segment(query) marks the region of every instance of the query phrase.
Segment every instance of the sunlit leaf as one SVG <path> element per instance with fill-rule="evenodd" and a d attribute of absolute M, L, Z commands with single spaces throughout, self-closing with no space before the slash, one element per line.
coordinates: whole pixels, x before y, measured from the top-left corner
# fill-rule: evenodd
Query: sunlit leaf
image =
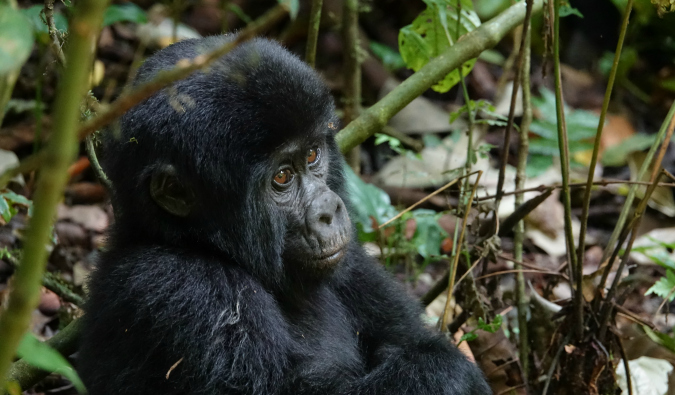
<path fill-rule="evenodd" d="M 16 70 L 21 67 L 31 53 L 33 46 L 33 33 L 30 22 L 21 12 L 7 5 L 0 5 L 0 78 Z"/>
<path fill-rule="evenodd" d="M 46 371 L 57 373 L 67 378 L 75 387 L 81 393 L 85 393 L 86 389 L 76 372 L 68 361 L 57 351 L 52 348 L 48 345 L 39 341 L 31 333 L 26 333 L 19 344 L 17 354 L 26 362 L 31 365 Z"/>
<path fill-rule="evenodd" d="M 103 19 L 103 26 L 108 26 L 120 22 L 130 22 L 138 24 L 145 23 L 148 19 L 145 11 L 133 3 L 126 3 L 119 5 L 110 5 L 105 11 Z"/>

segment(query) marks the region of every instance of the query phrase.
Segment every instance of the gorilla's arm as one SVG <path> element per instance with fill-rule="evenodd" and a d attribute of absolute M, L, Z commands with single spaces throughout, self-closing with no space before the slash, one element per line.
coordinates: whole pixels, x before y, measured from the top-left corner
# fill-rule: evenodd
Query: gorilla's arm
<path fill-rule="evenodd" d="M 80 371 L 91 395 L 144 394 L 275 394 L 284 380 L 290 341 L 285 323 L 273 299 L 260 285 L 239 269 L 192 254 L 170 251 L 166 248 L 141 248 L 121 254 L 110 252 L 105 255 L 91 280 L 91 291 L 86 315 L 87 327 L 78 363 Z"/>
<path fill-rule="evenodd" d="M 346 275 L 338 290 L 346 306 L 350 306 L 356 319 L 360 340 L 368 362 L 369 373 L 354 384 L 353 393 L 383 394 L 410 394 L 487 395 L 491 392 L 478 368 L 445 339 L 424 327 L 420 317 L 420 305 L 407 295 L 400 285 L 373 260 L 365 255 L 362 249 L 352 247 L 347 260 L 349 264 Z"/>

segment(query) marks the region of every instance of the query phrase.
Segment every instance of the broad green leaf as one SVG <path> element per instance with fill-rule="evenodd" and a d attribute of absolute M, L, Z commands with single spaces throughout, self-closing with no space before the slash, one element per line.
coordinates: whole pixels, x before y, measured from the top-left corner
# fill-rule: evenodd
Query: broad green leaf
<path fill-rule="evenodd" d="M 447 0 L 426 0 L 427 8 L 409 25 L 401 29 L 399 33 L 399 51 L 408 68 L 418 71 L 432 59 L 438 56 L 451 46 L 463 35 L 476 29 L 480 24 L 480 20 L 474 11 L 470 1 L 461 0 L 461 17 L 458 19 L 457 1 Z M 460 81 L 459 70 L 455 70 L 431 88 L 438 92 L 446 92 Z M 465 77 L 472 69 L 476 59 L 472 59 L 462 65 L 462 73 Z"/>
<path fill-rule="evenodd" d="M 553 165 L 553 156 L 551 155 L 530 154 L 528 158 L 526 170 L 526 174 L 528 178 L 533 178 L 546 172 L 547 169 Z"/>
<path fill-rule="evenodd" d="M 17 353 L 24 361 L 33 366 L 49 372 L 55 372 L 67 378 L 75 387 L 81 393 L 86 393 L 86 389 L 76 372 L 68 361 L 57 351 L 52 348 L 48 345 L 39 341 L 31 333 L 26 333 L 19 344 Z"/>
<path fill-rule="evenodd" d="M 652 146 L 657 136 L 656 134 L 646 135 L 648 134 L 639 133 L 631 136 L 620 143 L 606 149 L 603 153 L 601 163 L 606 166 L 620 166 L 625 164 L 630 154 L 637 151 L 642 151 Z M 674 137 L 671 142 L 675 140 Z"/>
<path fill-rule="evenodd" d="M 374 232 L 372 225 L 371 218 L 375 219 L 378 224 L 382 224 L 397 214 L 397 210 L 391 205 L 389 196 L 382 190 L 371 184 L 363 182 L 346 164 L 344 167 L 345 176 L 352 209 L 351 217 L 360 233 L 360 237 L 364 237 Z"/>
<path fill-rule="evenodd" d="M 105 11 L 103 19 L 103 26 L 108 26 L 120 22 L 130 22 L 138 24 L 145 23 L 148 19 L 145 11 L 133 3 L 126 3 L 119 5 L 110 5 Z"/>
<path fill-rule="evenodd" d="M 478 335 L 473 332 L 468 332 L 470 333 L 466 333 L 462 336 L 461 336 L 459 341 L 458 344 L 463 342 L 464 341 L 472 341 L 478 338 Z"/>
<path fill-rule="evenodd" d="M 21 195 L 17 194 L 14 192 L 10 190 L 6 190 L 5 192 L 0 193 L 0 196 L 12 203 L 17 204 L 23 205 L 27 207 L 31 206 L 32 205 L 32 201 Z"/>
<path fill-rule="evenodd" d="M 416 222 L 416 229 L 412 241 L 417 251 L 423 258 L 428 259 L 434 256 L 438 256 L 440 252 L 442 241 L 447 236 L 447 232 L 439 225 L 438 220 L 441 214 L 432 210 L 424 209 L 418 209 L 411 212 Z"/>
<path fill-rule="evenodd" d="M 24 63 L 32 51 L 33 45 L 33 34 L 30 23 L 20 10 L 17 10 L 7 5 L 0 5 L 0 77 L 4 78 L 8 74 L 20 68 Z"/>

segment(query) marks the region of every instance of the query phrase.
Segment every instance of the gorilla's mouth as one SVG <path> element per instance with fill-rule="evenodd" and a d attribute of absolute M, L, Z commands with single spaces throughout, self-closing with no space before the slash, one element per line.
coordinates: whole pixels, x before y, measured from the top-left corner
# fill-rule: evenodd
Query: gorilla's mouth
<path fill-rule="evenodd" d="M 323 253 L 320 255 L 316 256 L 315 260 L 319 265 L 324 266 L 332 266 L 336 264 L 344 257 L 346 249 L 346 245 L 342 245 L 337 249 L 327 252 Z"/>

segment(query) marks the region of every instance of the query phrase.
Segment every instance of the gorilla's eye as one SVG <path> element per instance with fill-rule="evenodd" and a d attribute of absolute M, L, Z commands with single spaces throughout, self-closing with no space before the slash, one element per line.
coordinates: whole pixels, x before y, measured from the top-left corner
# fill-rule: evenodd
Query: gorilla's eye
<path fill-rule="evenodd" d="M 316 162 L 318 157 L 318 149 L 311 149 L 308 151 L 307 160 L 308 164 L 312 164 Z"/>
<path fill-rule="evenodd" d="M 284 185 L 290 182 L 292 178 L 292 174 L 290 170 L 288 169 L 284 169 L 282 170 L 281 170 L 275 175 L 274 180 L 277 184 Z"/>

